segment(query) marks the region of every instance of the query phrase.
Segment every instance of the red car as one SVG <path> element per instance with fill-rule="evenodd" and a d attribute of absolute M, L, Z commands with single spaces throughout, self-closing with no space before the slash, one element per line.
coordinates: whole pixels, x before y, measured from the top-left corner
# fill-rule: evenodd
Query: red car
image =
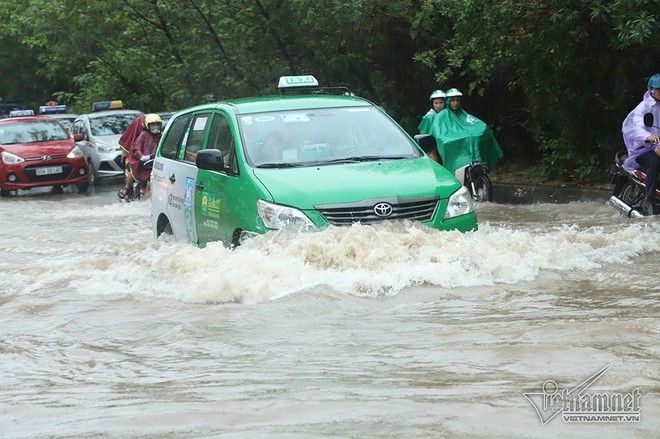
<path fill-rule="evenodd" d="M 47 116 L 10 117 L 0 121 L 0 195 L 7 196 L 12 191 L 37 187 L 52 186 L 58 189 L 75 183 L 80 194 L 88 190 L 89 184 L 89 168 L 83 152 L 59 121 Z"/>

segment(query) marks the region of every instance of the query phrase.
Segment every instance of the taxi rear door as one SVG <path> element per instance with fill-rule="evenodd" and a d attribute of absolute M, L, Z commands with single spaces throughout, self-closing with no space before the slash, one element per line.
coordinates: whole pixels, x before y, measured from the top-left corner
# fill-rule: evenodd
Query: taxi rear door
<path fill-rule="evenodd" d="M 173 233 L 178 242 L 187 242 L 197 245 L 198 241 L 194 204 L 195 188 L 198 170 L 195 164 L 195 156 L 204 143 L 210 120 L 210 112 L 193 113 L 185 122 L 187 129 L 182 137 L 181 145 L 176 154 L 175 161 L 170 169 L 166 174 L 168 188 L 167 199 L 167 210 Z M 168 138 L 171 131 L 177 129 L 178 117 L 169 129 Z"/>

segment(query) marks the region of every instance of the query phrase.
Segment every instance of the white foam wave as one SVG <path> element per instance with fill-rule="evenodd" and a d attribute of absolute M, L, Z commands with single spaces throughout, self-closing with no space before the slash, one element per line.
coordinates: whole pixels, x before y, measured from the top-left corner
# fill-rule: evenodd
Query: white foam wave
<path fill-rule="evenodd" d="M 164 294 L 188 302 L 237 302 L 252 303 L 270 300 L 294 293 L 308 291 L 327 285 L 338 291 L 360 296 L 373 297 L 396 294 L 406 287 L 424 284 L 450 288 L 514 283 L 534 279 L 541 270 L 590 270 L 609 263 L 628 262 L 637 255 L 657 250 L 660 240 L 658 224 L 633 224 L 618 230 L 564 226 L 544 231 L 527 231 L 495 226 L 485 223 L 474 233 L 442 232 L 413 224 L 391 224 L 375 227 L 359 225 L 348 228 L 333 228 L 318 233 L 294 235 L 269 234 L 252 239 L 232 252 L 217 243 L 211 243 L 204 249 L 159 241 L 149 252 L 133 255 L 131 263 L 138 280 L 126 280 L 135 290 L 154 295 Z"/>

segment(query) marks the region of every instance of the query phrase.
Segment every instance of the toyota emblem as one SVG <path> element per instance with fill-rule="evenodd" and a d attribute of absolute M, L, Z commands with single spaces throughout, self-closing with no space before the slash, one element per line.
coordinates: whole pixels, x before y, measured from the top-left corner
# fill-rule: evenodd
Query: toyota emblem
<path fill-rule="evenodd" d="M 373 210 L 376 215 L 380 217 L 388 217 L 392 215 L 393 211 L 393 207 L 390 203 L 384 202 L 379 202 L 381 203 L 377 203 L 374 207 Z"/>

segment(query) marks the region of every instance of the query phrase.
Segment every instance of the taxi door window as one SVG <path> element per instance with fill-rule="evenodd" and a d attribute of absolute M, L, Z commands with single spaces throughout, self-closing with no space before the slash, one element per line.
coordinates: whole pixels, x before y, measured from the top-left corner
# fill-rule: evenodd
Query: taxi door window
<path fill-rule="evenodd" d="M 196 115 L 194 118 L 187 138 L 183 160 L 188 162 L 195 163 L 196 153 L 203 148 L 207 125 L 209 125 L 210 113 Z"/>
<path fill-rule="evenodd" d="M 228 121 L 225 116 L 219 113 L 215 113 L 211 125 L 208 142 L 206 149 L 219 149 L 222 153 L 225 167 L 227 167 L 230 161 L 235 145 L 234 138 Z M 232 170 L 229 172 L 233 174 L 237 173 Z"/>
<path fill-rule="evenodd" d="M 162 144 L 161 151 L 161 156 L 171 159 L 175 159 L 177 156 L 179 148 L 182 143 L 190 119 L 190 115 L 183 115 L 183 116 L 176 118 L 172 123 Z"/>

